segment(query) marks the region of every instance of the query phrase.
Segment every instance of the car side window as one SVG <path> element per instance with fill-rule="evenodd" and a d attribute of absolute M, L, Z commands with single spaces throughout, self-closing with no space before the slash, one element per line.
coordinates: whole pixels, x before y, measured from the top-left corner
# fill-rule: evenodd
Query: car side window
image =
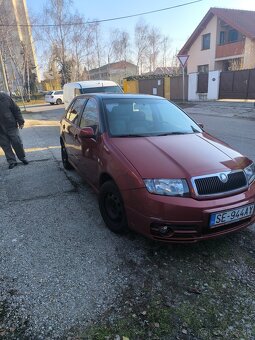
<path fill-rule="evenodd" d="M 84 109 L 80 123 L 80 127 L 83 128 L 87 127 L 91 127 L 93 128 L 95 133 L 97 131 L 99 123 L 99 112 L 97 103 L 95 99 L 94 98 L 90 98 L 87 103 Z"/>
<path fill-rule="evenodd" d="M 73 123 L 77 123 L 78 118 L 81 113 L 86 100 L 87 99 L 82 98 L 78 98 L 74 101 L 73 105 L 70 108 L 67 114 L 67 119 L 71 121 Z"/>
<path fill-rule="evenodd" d="M 67 111 L 66 112 L 65 116 L 68 121 L 70 117 L 70 111 L 71 113 L 74 103 L 74 101 L 69 107 Z"/>

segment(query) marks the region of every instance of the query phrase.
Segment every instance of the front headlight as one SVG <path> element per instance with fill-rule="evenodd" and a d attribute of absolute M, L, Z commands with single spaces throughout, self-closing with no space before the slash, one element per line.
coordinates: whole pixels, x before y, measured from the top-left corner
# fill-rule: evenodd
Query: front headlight
<path fill-rule="evenodd" d="M 253 163 L 252 162 L 249 166 L 244 169 L 244 171 L 246 175 L 248 183 L 251 184 L 255 179 L 255 164 Z"/>
<path fill-rule="evenodd" d="M 174 196 L 189 196 L 189 189 L 186 180 L 182 179 L 144 179 L 144 182 L 147 189 L 150 193 L 161 195 Z"/>

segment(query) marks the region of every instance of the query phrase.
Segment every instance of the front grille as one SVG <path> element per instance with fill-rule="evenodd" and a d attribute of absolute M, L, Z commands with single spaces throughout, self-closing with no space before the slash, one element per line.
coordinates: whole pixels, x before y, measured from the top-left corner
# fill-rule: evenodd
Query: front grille
<path fill-rule="evenodd" d="M 228 173 L 223 173 L 228 175 L 228 179 L 225 183 L 221 181 L 220 176 L 222 173 L 217 174 L 209 176 L 201 177 L 194 178 L 193 181 L 198 196 L 212 195 L 226 193 L 230 191 L 234 191 L 246 187 L 247 183 L 246 177 L 243 171 L 236 171 L 238 172 Z"/>

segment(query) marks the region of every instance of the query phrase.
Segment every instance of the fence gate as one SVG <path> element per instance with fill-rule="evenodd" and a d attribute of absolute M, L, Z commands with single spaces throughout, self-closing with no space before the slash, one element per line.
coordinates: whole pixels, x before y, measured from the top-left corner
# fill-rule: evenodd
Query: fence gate
<path fill-rule="evenodd" d="M 182 76 L 183 75 L 179 76 L 170 77 L 170 99 L 173 100 L 183 100 L 183 78 Z M 187 100 L 188 98 L 188 77 L 189 76 L 185 75 L 185 81 L 184 79 L 185 84 L 184 95 L 184 99 Z"/>
<path fill-rule="evenodd" d="M 155 95 L 162 96 L 163 98 L 164 94 L 164 78 L 159 78 L 161 79 L 140 79 L 139 82 L 139 93 Z"/>
<path fill-rule="evenodd" d="M 220 78 L 219 99 L 255 99 L 255 68 L 250 70 L 229 71 L 221 72 Z"/>
<path fill-rule="evenodd" d="M 202 72 L 204 73 L 198 73 L 197 88 L 197 93 L 207 93 L 208 91 L 208 73 L 206 72 Z"/>

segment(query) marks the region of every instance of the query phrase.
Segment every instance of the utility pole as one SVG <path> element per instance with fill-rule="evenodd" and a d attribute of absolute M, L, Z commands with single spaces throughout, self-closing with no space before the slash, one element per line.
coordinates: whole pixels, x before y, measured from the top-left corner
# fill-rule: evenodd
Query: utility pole
<path fill-rule="evenodd" d="M 23 87 L 25 87 L 27 94 L 27 101 L 29 102 L 31 98 L 30 80 L 30 65 L 29 63 L 30 61 L 28 53 L 27 48 L 23 42 L 21 42 L 22 49 L 21 54 L 22 55 L 23 55 L 24 60 L 24 64 L 23 81 Z M 27 86 L 24 85 L 28 84 L 27 85 Z"/>
<path fill-rule="evenodd" d="M 4 89 L 8 94 L 10 93 L 8 84 L 7 79 L 5 67 L 2 56 L 2 53 L 0 49 L 0 62 L 2 73 L 3 81 L 4 85 Z"/>
<path fill-rule="evenodd" d="M 28 94 L 28 101 L 29 103 L 31 99 L 30 86 L 30 71 L 28 57 L 27 60 L 27 80 L 28 84 L 27 88 Z"/>

